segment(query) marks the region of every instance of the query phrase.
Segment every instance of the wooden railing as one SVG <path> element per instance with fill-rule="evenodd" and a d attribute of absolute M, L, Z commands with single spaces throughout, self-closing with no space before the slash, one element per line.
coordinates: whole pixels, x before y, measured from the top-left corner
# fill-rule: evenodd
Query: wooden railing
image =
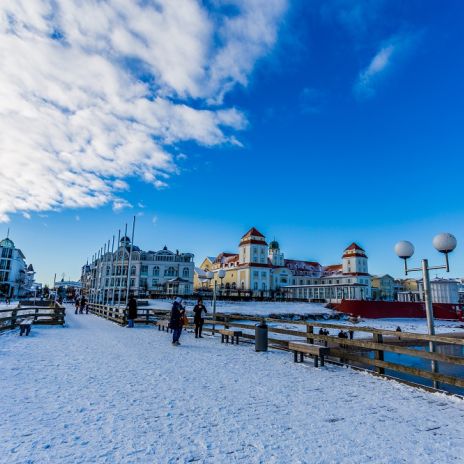
<path fill-rule="evenodd" d="M 48 325 L 63 325 L 65 321 L 65 308 L 56 303 L 52 303 L 52 305 L 47 307 L 41 306 L 20 306 L 4 309 L 0 309 L 0 330 L 13 329 L 18 326 L 22 319 L 33 319 L 33 324 Z"/>
<path fill-rule="evenodd" d="M 289 341 L 294 340 L 305 341 L 309 343 L 324 344 L 330 347 L 330 361 L 371 369 L 382 376 L 388 371 L 405 375 L 421 379 L 445 384 L 464 389 L 464 361 L 464 334 L 432 335 L 396 331 L 314 321 L 295 321 L 218 313 L 215 320 L 207 319 L 203 330 L 211 333 L 213 323 L 217 328 L 240 328 L 243 333 L 243 338 L 253 341 L 255 337 L 255 324 L 265 320 L 268 325 L 270 346 L 274 348 L 287 350 Z M 435 361 L 453 366 L 460 366 L 460 375 L 450 375 L 414 366 L 412 361 L 400 363 L 385 360 L 385 353 L 394 353 L 430 361 Z M 120 324 L 126 324 L 125 312 L 123 308 L 112 308 L 104 305 L 90 304 L 90 311 Z M 139 308 L 136 323 L 154 324 L 157 320 L 169 318 L 169 311 L 150 308 Z M 323 335 L 318 333 L 320 329 L 335 329 L 349 334 L 349 338 L 340 338 L 336 335 Z M 438 352 L 431 353 L 423 349 L 432 340 L 438 347 Z M 460 353 L 457 355 L 443 352 L 451 349 Z"/>

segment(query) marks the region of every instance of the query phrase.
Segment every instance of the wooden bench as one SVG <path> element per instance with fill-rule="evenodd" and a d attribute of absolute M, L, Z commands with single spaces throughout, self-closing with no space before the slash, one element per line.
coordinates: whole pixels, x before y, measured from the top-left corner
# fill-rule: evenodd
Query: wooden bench
<path fill-rule="evenodd" d="M 312 344 L 297 342 L 289 342 L 289 350 L 293 352 L 294 356 L 294 362 L 303 362 L 303 358 L 304 354 L 313 355 L 314 357 L 314 366 L 317 367 L 319 366 L 319 358 L 321 367 L 324 366 L 324 357 L 330 353 L 330 348 L 322 346 Z M 299 356 L 299 361 L 297 360 Z"/>
<path fill-rule="evenodd" d="M 228 342 L 229 344 L 229 337 L 231 337 L 231 344 L 234 344 L 234 339 L 235 339 L 237 346 L 239 343 L 239 339 L 242 335 L 242 331 L 230 330 L 224 329 L 222 329 L 218 331 L 221 335 L 221 343 L 224 343 L 225 340 L 227 344 Z"/>
<path fill-rule="evenodd" d="M 169 326 L 170 321 L 168 320 L 158 320 L 157 322 L 158 330 L 161 330 L 169 332 L 170 329 Z"/>
<path fill-rule="evenodd" d="M 20 335 L 21 337 L 24 333 L 27 337 L 28 336 L 31 330 L 31 327 L 33 322 L 33 318 L 27 318 L 22 320 L 21 320 L 19 324 L 20 330 Z"/>

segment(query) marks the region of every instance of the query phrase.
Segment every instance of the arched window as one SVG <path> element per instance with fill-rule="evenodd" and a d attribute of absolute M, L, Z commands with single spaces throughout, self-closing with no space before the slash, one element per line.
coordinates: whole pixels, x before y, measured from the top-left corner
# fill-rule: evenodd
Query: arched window
<path fill-rule="evenodd" d="M 106 276 L 109 276 L 110 272 L 110 266 L 106 266 Z"/>
<path fill-rule="evenodd" d="M 134 265 L 132 266 L 131 267 L 131 275 L 136 275 L 136 266 Z"/>
<path fill-rule="evenodd" d="M 236 288 L 236 283 L 234 282 L 231 284 L 231 287 L 234 291 Z"/>
<path fill-rule="evenodd" d="M 189 268 L 184 268 L 183 271 L 183 276 L 184 278 L 188 278 L 189 276 Z"/>
<path fill-rule="evenodd" d="M 160 270 L 159 266 L 154 266 L 153 271 L 153 276 L 159 276 L 159 272 Z"/>
<path fill-rule="evenodd" d="M 167 268 L 165 272 L 165 276 L 167 276 L 172 277 L 176 275 L 176 271 L 174 267 L 171 266 Z"/>

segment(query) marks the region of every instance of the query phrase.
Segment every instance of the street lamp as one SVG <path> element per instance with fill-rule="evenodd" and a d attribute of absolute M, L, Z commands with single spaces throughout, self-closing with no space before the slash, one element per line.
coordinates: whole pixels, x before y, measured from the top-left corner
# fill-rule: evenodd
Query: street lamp
<path fill-rule="evenodd" d="M 221 282 L 220 289 L 221 290 L 220 292 L 222 296 L 223 283 L 223 279 L 224 279 L 226 275 L 226 271 L 224 269 L 220 269 L 218 272 L 218 277 L 219 277 Z"/>
<path fill-rule="evenodd" d="M 442 233 L 435 236 L 432 243 L 437 250 L 445 255 L 445 265 L 437 266 L 429 266 L 428 259 L 421 259 L 422 266 L 419 268 L 408 268 L 407 260 L 413 256 L 415 250 L 413 244 L 408 241 L 401 241 L 396 244 L 394 249 L 397 256 L 404 260 L 404 267 L 406 276 L 411 272 L 422 272 L 423 277 L 424 297 L 426 311 L 428 330 L 429 335 L 435 335 L 434 320 L 429 270 L 444 269 L 449 273 L 449 265 L 448 254 L 452 252 L 457 246 L 457 240 L 452 234 L 446 233 Z M 432 359 L 431 364 L 432 372 L 438 372 L 438 365 L 436 361 Z M 429 350 L 431 353 L 435 352 L 435 343 L 429 340 Z M 436 381 L 432 381 L 436 389 L 438 385 Z"/>
<path fill-rule="evenodd" d="M 215 329 L 216 311 L 216 305 L 217 285 L 217 281 L 215 278 L 214 282 L 213 291 L 213 299 L 212 303 L 213 309 L 213 319 L 212 334 L 214 337 L 215 333 Z M 212 271 L 208 271 L 206 274 L 206 278 L 211 282 L 211 281 L 214 277 L 214 273 Z M 218 276 L 222 279 L 224 276 L 221 277 L 221 270 L 218 271 Z M 225 273 L 222 269 L 222 271 L 225 276 Z"/>

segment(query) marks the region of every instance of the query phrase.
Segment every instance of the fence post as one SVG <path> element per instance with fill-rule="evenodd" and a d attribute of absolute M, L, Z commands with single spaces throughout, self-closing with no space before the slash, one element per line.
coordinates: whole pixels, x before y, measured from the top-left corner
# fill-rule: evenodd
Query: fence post
<path fill-rule="evenodd" d="M 12 330 L 14 328 L 16 324 L 17 314 L 17 310 L 16 308 L 11 311 L 11 326 Z"/>
<path fill-rule="evenodd" d="M 306 324 L 307 339 L 307 343 L 309 344 L 313 344 L 314 342 L 314 338 L 312 338 L 313 332 L 313 326 Z"/>
<path fill-rule="evenodd" d="M 377 360 L 383 361 L 384 359 L 384 351 L 382 350 L 375 350 L 374 353 L 374 359 Z M 373 336 L 374 342 L 377 343 L 382 344 L 383 342 L 383 335 L 381 334 L 374 333 Z M 384 374 L 385 372 L 385 368 L 376 366 L 375 371 L 380 374 Z"/>
<path fill-rule="evenodd" d="M 149 323 L 149 317 L 150 309 L 148 306 L 146 309 L 146 325 L 150 324 Z"/>
<path fill-rule="evenodd" d="M 34 322 L 38 320 L 39 307 L 38 309 L 36 306 L 34 314 Z"/>
<path fill-rule="evenodd" d="M 224 318 L 224 327 L 225 329 L 229 329 L 230 325 L 229 327 L 230 317 L 227 315 L 225 315 Z"/>

